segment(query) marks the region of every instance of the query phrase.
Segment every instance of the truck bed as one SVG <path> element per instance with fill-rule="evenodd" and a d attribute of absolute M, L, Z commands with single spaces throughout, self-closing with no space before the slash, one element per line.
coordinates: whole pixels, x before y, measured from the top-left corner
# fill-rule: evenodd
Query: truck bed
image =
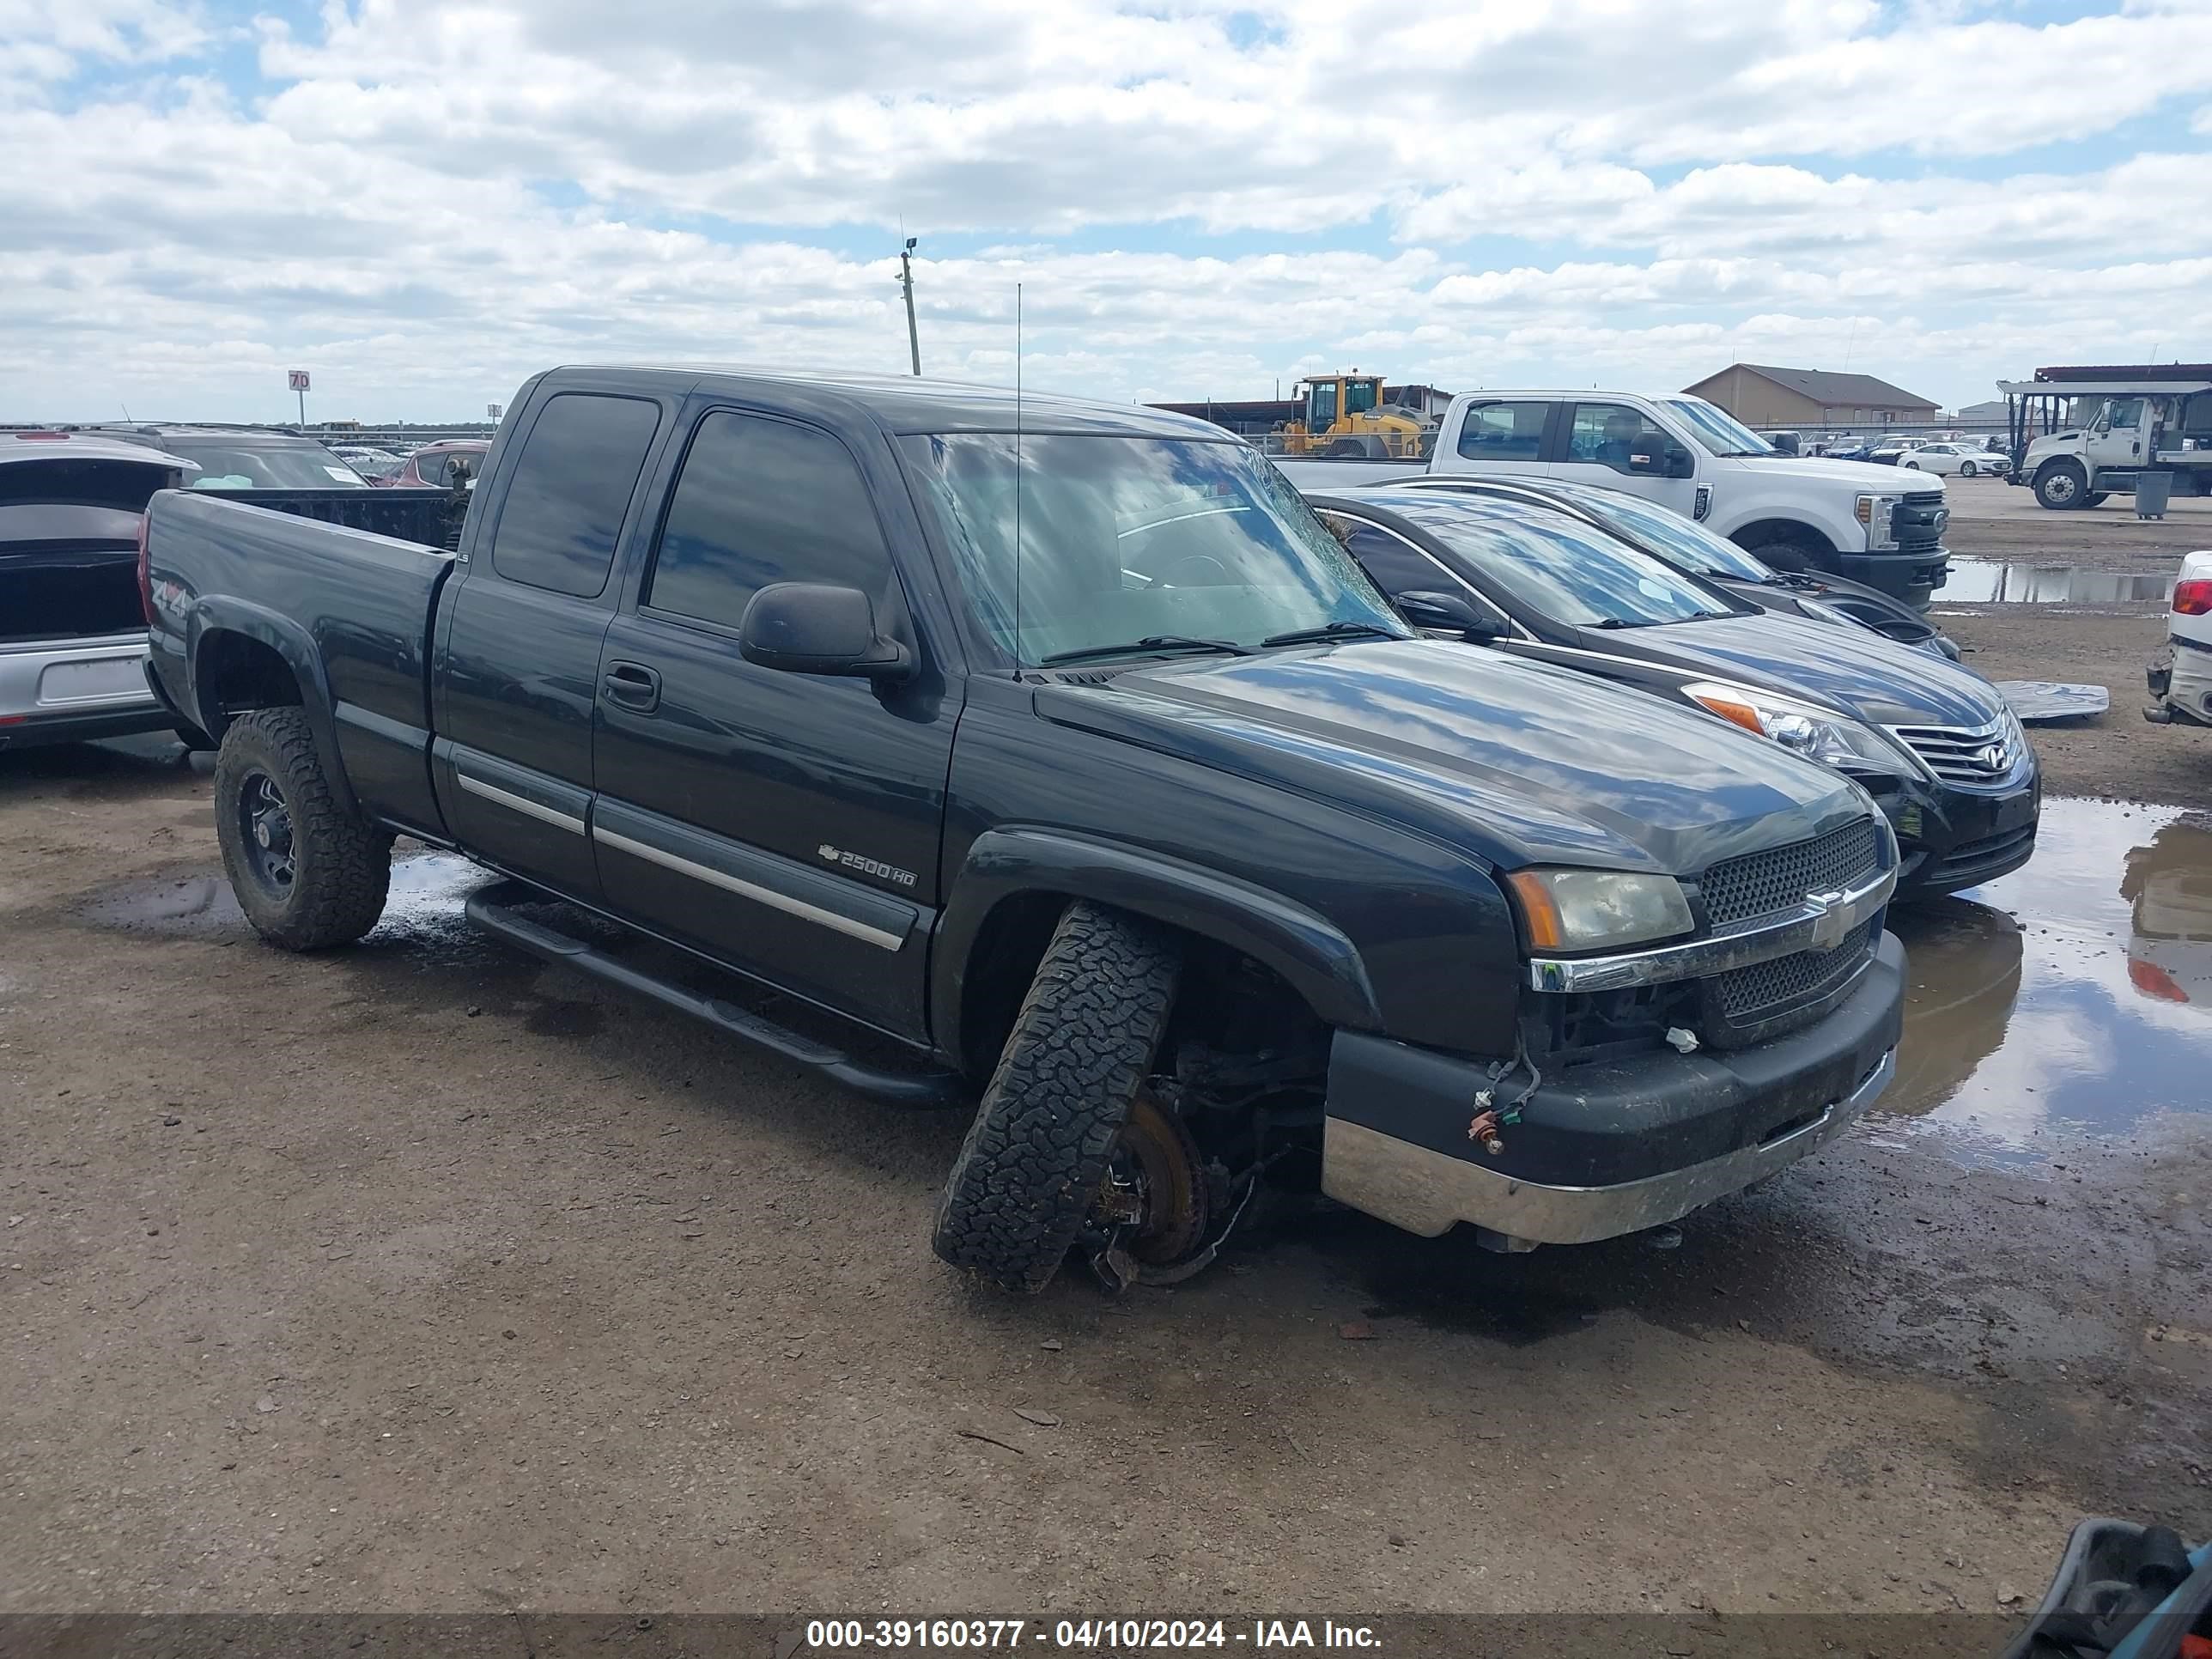
<path fill-rule="evenodd" d="M 453 497 L 450 490 L 424 488 L 360 489 L 196 491 L 240 504 L 266 507 L 297 516 L 448 550 L 457 544 L 459 519 L 452 510 Z"/>
<path fill-rule="evenodd" d="M 327 732 L 343 757 L 347 775 L 364 795 L 419 811 L 425 824 L 438 822 L 427 765 L 430 722 L 428 667 L 432 618 L 454 556 L 443 549 L 253 504 L 251 493 L 169 491 L 156 494 L 149 509 L 149 580 L 153 598 L 152 657 L 162 686 L 186 713 L 212 730 L 222 711 L 201 708 L 196 678 L 214 635 L 272 647 L 293 671 L 311 719 Z M 331 492 L 360 501 L 372 492 Z M 304 492 L 270 492 L 296 500 Z"/>

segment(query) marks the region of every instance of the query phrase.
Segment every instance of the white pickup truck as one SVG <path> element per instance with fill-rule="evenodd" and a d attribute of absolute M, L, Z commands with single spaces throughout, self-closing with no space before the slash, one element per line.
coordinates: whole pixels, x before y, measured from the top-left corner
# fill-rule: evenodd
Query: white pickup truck
<path fill-rule="evenodd" d="M 1820 571 L 1866 583 L 1921 607 L 1945 579 L 1948 554 L 1942 541 L 1949 515 L 1942 478 L 1890 467 L 1784 454 L 1715 404 L 1686 393 L 1650 397 L 1611 391 L 1487 391 L 1455 396 L 1446 410 L 1427 461 L 1322 458 L 1277 461 L 1301 490 L 1324 489 L 1433 472 L 1555 477 L 1616 488 L 1650 498 L 1705 525 L 1778 569 Z"/>

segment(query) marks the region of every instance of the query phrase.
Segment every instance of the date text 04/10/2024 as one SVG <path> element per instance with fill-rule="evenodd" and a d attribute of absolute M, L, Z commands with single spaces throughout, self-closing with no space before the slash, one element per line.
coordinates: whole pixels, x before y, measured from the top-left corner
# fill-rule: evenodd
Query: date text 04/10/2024
<path fill-rule="evenodd" d="M 1075 1620 L 938 1619 L 812 1620 L 805 1629 L 806 1646 L 818 1651 L 1016 1648 L 1040 1644 L 1067 1652 L 1207 1648 L 1380 1650 L 1381 1638 L 1370 1626 L 1297 1619 L 1253 1620 L 1248 1628 L 1234 1628 L 1224 1620 L 1087 1619 Z"/>

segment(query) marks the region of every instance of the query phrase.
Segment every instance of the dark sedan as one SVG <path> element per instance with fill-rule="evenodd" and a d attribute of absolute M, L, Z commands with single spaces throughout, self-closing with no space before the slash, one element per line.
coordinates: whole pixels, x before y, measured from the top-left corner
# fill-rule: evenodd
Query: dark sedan
<path fill-rule="evenodd" d="M 1922 898 L 1973 886 L 2020 866 L 2033 854 L 2039 809 L 2040 774 L 2025 732 L 1993 685 L 1966 668 L 1856 629 L 1767 612 L 1647 554 L 1565 507 L 1529 501 L 1384 487 L 1309 495 L 1310 502 L 1416 626 L 1680 699 L 1845 774 L 1873 794 L 1897 832 L 1902 854 L 1900 895 Z"/>
<path fill-rule="evenodd" d="M 1826 574 L 1780 572 L 1689 519 L 1626 491 L 1551 479 L 1437 475 L 1395 482 L 1393 489 L 1437 490 L 1537 501 L 1560 507 L 1601 526 L 1633 547 L 1717 585 L 1767 611 L 1866 627 L 1890 639 L 1957 660 L 1960 649 L 1911 605 L 1869 585 Z"/>

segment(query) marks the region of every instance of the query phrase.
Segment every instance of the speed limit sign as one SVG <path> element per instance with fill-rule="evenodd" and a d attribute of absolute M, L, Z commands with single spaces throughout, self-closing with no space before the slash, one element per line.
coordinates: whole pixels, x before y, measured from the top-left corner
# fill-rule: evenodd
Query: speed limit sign
<path fill-rule="evenodd" d="M 311 389 L 309 371 L 295 369 L 288 371 L 288 388 L 296 392 L 303 392 Z"/>

